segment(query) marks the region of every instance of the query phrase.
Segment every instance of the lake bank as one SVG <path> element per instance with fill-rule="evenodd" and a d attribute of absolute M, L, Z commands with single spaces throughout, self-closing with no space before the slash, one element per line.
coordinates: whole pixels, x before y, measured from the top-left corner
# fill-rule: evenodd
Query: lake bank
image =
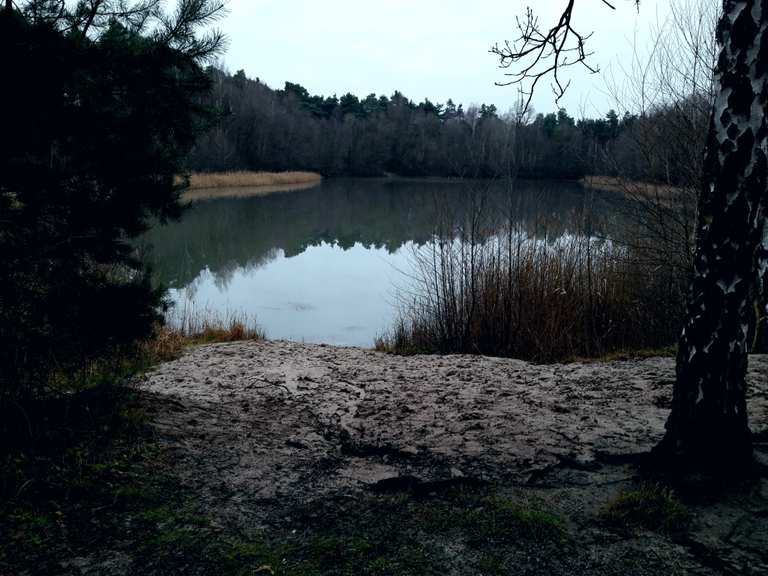
<path fill-rule="evenodd" d="M 208 345 L 187 349 L 179 359 L 154 368 L 140 388 L 194 407 L 217 406 L 215 421 L 227 412 L 226 420 L 237 424 L 256 420 L 259 407 L 268 407 L 276 416 L 262 433 L 252 429 L 266 460 L 250 462 L 266 480 L 262 486 L 250 488 L 266 497 L 294 489 L 290 484 L 300 476 L 287 472 L 291 454 L 326 454 L 340 442 L 349 453 L 380 455 L 387 453 L 413 459 L 406 469 L 418 475 L 419 454 L 442 459 L 447 471 L 453 465 L 468 474 L 514 475 L 523 480 L 567 459 L 592 464 L 603 456 L 632 454 L 649 450 L 663 435 L 674 378 L 674 357 L 657 357 L 617 361 L 538 365 L 519 360 L 471 355 L 428 355 L 398 356 L 360 348 L 261 340 Z M 756 432 L 768 427 L 768 356 L 755 355 L 749 365 L 748 398 L 752 424 Z M 332 480 L 346 485 L 365 484 L 405 472 L 396 464 L 350 470 Z M 207 429 L 204 420 L 196 419 L 197 432 L 207 432 L 199 450 L 216 452 L 216 428 Z M 289 439 L 303 446 L 267 452 L 267 444 Z M 170 413 L 161 428 L 181 430 L 185 425 Z M 232 486 L 252 482 L 233 469 Z M 265 478 L 280 469 L 282 478 Z M 313 419 L 301 415 L 302 411 L 314 414 Z M 428 477 L 437 470 L 421 471 Z M 305 457 L 295 463 L 307 465 Z M 282 407 L 295 414 L 282 414 Z M 223 451 L 218 458 L 229 458 Z"/>
<path fill-rule="evenodd" d="M 198 575 L 245 574 L 309 576 L 370 574 L 476 576 L 516 574 L 582 575 L 757 574 L 766 569 L 768 477 L 708 501 L 687 500 L 638 476 L 633 455 L 650 447 L 661 435 L 671 395 L 674 361 L 667 358 L 541 366 L 519 361 L 473 356 L 394 356 L 363 349 L 281 342 L 255 341 L 193 347 L 118 391 L 121 398 L 110 410 L 102 393 L 88 393 L 91 403 L 69 411 L 82 428 L 83 448 L 79 444 L 21 485 L 14 500 L 0 511 L 0 574 Z M 768 422 L 768 356 L 751 357 L 748 401 L 753 429 L 764 439 Z M 756 443 L 757 455 L 766 460 L 766 445 Z"/>
<path fill-rule="evenodd" d="M 557 518 L 567 548 L 547 558 L 547 546 L 528 557 L 522 573 L 534 573 L 542 561 L 550 574 L 622 573 L 665 574 L 681 568 L 716 574 L 696 552 L 697 544 L 726 561 L 758 566 L 767 559 L 757 550 L 768 534 L 758 514 L 738 508 L 746 502 L 690 509 L 696 520 L 685 537 L 689 548 L 666 535 L 643 529 L 617 538 L 599 522 L 601 510 L 619 494 L 637 487 L 633 467 L 616 463 L 649 449 L 661 438 L 671 399 L 674 360 L 669 358 L 540 366 L 514 360 L 462 355 L 398 357 L 362 349 L 267 341 L 214 345 L 189 350 L 179 359 L 156 368 L 140 387 L 151 396 L 151 420 L 182 484 L 195 487 L 219 523 L 327 535 L 315 516 L 331 502 L 334 516 L 349 508 L 373 506 L 386 515 L 398 509 L 404 523 L 398 528 L 416 533 L 424 528 L 403 499 L 392 504 L 393 495 L 425 492 L 433 498 L 449 498 L 451 486 L 473 493 L 491 486 L 516 506 L 526 504 Z M 483 574 L 483 569 L 469 569 L 462 559 L 476 560 L 476 550 L 468 549 L 460 526 L 437 537 L 418 536 L 433 569 L 414 573 Z M 768 357 L 755 355 L 750 363 L 748 402 L 754 431 L 768 429 Z M 527 544 L 502 538 L 499 574 L 511 569 L 510 559 Z M 726 539 L 735 531 L 749 544 L 735 551 Z M 656 562 L 637 572 L 649 548 L 655 551 Z M 357 554 L 342 544 L 337 553 L 344 564 Z M 395 534 L 373 534 L 361 527 L 360 538 L 400 538 Z M 760 497 L 749 506 L 768 506 Z M 454 523 L 453 510 L 442 522 Z"/>

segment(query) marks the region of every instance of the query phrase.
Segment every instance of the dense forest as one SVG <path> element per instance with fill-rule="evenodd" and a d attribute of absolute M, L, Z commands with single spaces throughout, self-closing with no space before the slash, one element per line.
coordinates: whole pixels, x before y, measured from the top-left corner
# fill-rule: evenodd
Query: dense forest
<path fill-rule="evenodd" d="M 212 104 L 220 115 L 220 123 L 198 140 L 190 165 L 196 171 L 252 170 L 311 170 L 327 176 L 377 176 L 388 174 L 411 176 L 490 177 L 514 173 L 522 177 L 578 178 L 588 174 L 616 175 L 620 165 L 622 175 L 675 183 L 676 151 L 659 127 L 665 125 L 669 110 L 660 108 L 640 117 L 627 113 L 621 116 L 611 109 L 604 118 L 576 120 L 564 109 L 548 114 L 500 113 L 494 105 L 464 106 L 449 99 L 445 104 L 425 100 L 417 104 L 398 91 L 389 97 L 372 94 L 362 98 L 348 93 L 340 97 L 312 95 L 301 85 L 287 82 L 282 90 L 274 90 L 258 79 L 249 79 L 242 70 L 233 75 L 215 68 L 208 68 L 213 83 Z M 647 143 L 649 130 L 654 134 L 652 146 Z"/>

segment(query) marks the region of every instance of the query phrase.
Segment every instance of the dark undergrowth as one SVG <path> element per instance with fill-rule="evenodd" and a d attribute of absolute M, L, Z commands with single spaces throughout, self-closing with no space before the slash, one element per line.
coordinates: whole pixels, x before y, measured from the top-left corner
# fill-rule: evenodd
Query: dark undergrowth
<path fill-rule="evenodd" d="M 146 408 L 170 409 L 161 398 L 147 396 L 129 387 L 98 386 L 29 410 L 31 440 L 4 449 L 0 477 L 0 574 L 42 576 L 91 574 L 192 575 L 281 575 L 285 576 L 428 575 L 461 574 L 484 575 L 527 574 L 670 574 L 663 558 L 649 568 L 643 558 L 643 540 L 612 553 L 612 546 L 632 541 L 637 531 L 653 531 L 661 538 L 687 528 L 690 514 L 664 487 L 628 484 L 616 497 L 606 493 L 602 510 L 558 505 L 563 496 L 552 496 L 546 491 L 506 485 L 466 484 L 422 492 L 407 489 L 385 494 L 362 491 L 332 495 L 310 502 L 288 501 L 268 514 L 266 527 L 258 527 L 246 517 L 235 521 L 218 515 L 210 500 L 174 476 L 174 452 L 166 450 L 148 423 Z M 588 552 L 587 545 L 610 555 L 607 559 Z M 564 498 L 582 502 L 577 492 Z M 231 496 L 222 487 L 222 501 Z"/>
<path fill-rule="evenodd" d="M 270 530 L 247 530 L 224 527 L 207 513 L 194 489 L 182 485 L 170 475 L 171 464 L 146 422 L 142 398 L 130 388 L 102 386 L 47 404 L 30 413 L 32 430 L 43 434 L 3 453 L 0 510 L 0 574 L 33 575 L 81 574 L 219 574 L 324 575 L 393 574 L 404 575 L 443 574 L 464 562 L 475 573 L 504 574 L 505 568 L 543 550 L 551 550 L 551 562 L 562 563 L 564 557 L 553 552 L 572 545 L 563 520 L 535 504 L 512 501 L 489 490 L 454 490 L 427 498 L 416 498 L 408 493 L 333 499 L 299 508 L 293 517 L 280 521 Z M 464 549 L 460 556 L 440 550 L 444 543 L 458 539 Z M 44 414 L 45 426 L 33 422 Z"/>
<path fill-rule="evenodd" d="M 52 371 L 43 385 L 35 386 L 35 394 L 0 397 L 0 530 L 0 574 L 80 574 L 75 558 L 113 547 L 118 539 L 140 544 L 142 550 L 157 540 L 160 545 L 168 537 L 157 533 L 158 515 L 166 514 L 193 527 L 195 512 L 165 475 L 153 473 L 147 463 L 157 459 L 158 450 L 136 391 L 129 382 L 157 363 L 178 358 L 189 345 L 264 338 L 258 327 L 233 316 L 225 322 L 209 317 L 173 329 L 157 326 L 151 338 L 83 363 L 78 370 Z M 158 555 L 156 550 L 147 548 L 149 557 Z M 107 566 L 96 573 L 111 573 Z"/>
<path fill-rule="evenodd" d="M 250 319 L 244 316 L 234 315 L 224 318 L 212 315 L 189 314 L 183 317 L 183 322 L 171 327 L 159 324 L 154 326 L 150 337 L 128 345 L 113 348 L 99 357 L 81 361 L 76 368 L 48 370 L 46 377 L 22 393 L 0 395 L 0 433 L 5 440 L 0 447 L 0 455 L 10 450 L 34 451 L 56 449 L 61 446 L 62 439 L 82 436 L 80 428 L 92 420 L 95 414 L 116 418 L 120 412 L 123 395 L 116 392 L 125 390 L 124 384 L 139 376 L 156 364 L 176 359 L 190 346 L 246 340 L 260 340 L 265 338 L 263 331 Z"/>

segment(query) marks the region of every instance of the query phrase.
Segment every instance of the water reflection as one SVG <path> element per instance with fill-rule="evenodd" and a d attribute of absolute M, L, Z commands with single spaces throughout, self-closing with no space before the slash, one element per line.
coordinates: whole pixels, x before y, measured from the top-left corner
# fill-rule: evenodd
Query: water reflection
<path fill-rule="evenodd" d="M 396 303 L 395 288 L 407 289 L 407 275 L 411 262 L 410 253 L 431 240 L 442 222 L 468 222 L 472 215 L 482 211 L 491 227 L 512 213 L 525 233 L 553 239 L 580 228 L 584 203 L 583 189 L 575 184 L 521 182 L 512 191 L 502 184 L 431 181 L 355 180 L 329 180 L 312 189 L 268 196 L 212 200 L 194 204 L 179 222 L 154 228 L 144 238 L 153 248 L 146 254 L 158 281 L 170 287 L 175 301 L 191 298 L 199 305 L 215 309 L 242 310 L 256 315 L 269 337 L 365 346 L 393 320 Z"/>

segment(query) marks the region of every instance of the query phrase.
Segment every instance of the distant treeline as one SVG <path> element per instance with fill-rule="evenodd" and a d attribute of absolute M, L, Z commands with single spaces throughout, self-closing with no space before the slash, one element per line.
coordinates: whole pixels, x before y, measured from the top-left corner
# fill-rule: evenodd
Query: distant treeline
<path fill-rule="evenodd" d="M 637 152 L 631 136 L 639 117 L 627 114 L 621 117 L 611 109 L 604 118 L 575 120 L 563 109 L 556 113 L 529 115 L 520 123 L 513 114 L 500 114 L 494 105 L 462 107 L 449 99 L 444 105 L 428 101 L 415 103 L 398 91 L 389 97 L 371 94 L 363 98 L 350 94 L 327 97 L 312 95 L 302 86 L 287 82 L 283 90 L 274 90 L 258 80 L 249 79 L 242 70 L 233 75 L 211 67 L 209 72 L 213 80 L 212 104 L 221 116 L 218 125 L 200 138 L 192 156 L 192 170 L 204 171 L 243 170 L 309 170 L 328 176 L 380 176 L 388 173 L 406 176 L 496 177 L 514 171 L 521 177 L 578 178 L 586 174 L 615 174 L 617 164 L 621 164 L 623 173 L 648 174 L 647 159 Z"/>

